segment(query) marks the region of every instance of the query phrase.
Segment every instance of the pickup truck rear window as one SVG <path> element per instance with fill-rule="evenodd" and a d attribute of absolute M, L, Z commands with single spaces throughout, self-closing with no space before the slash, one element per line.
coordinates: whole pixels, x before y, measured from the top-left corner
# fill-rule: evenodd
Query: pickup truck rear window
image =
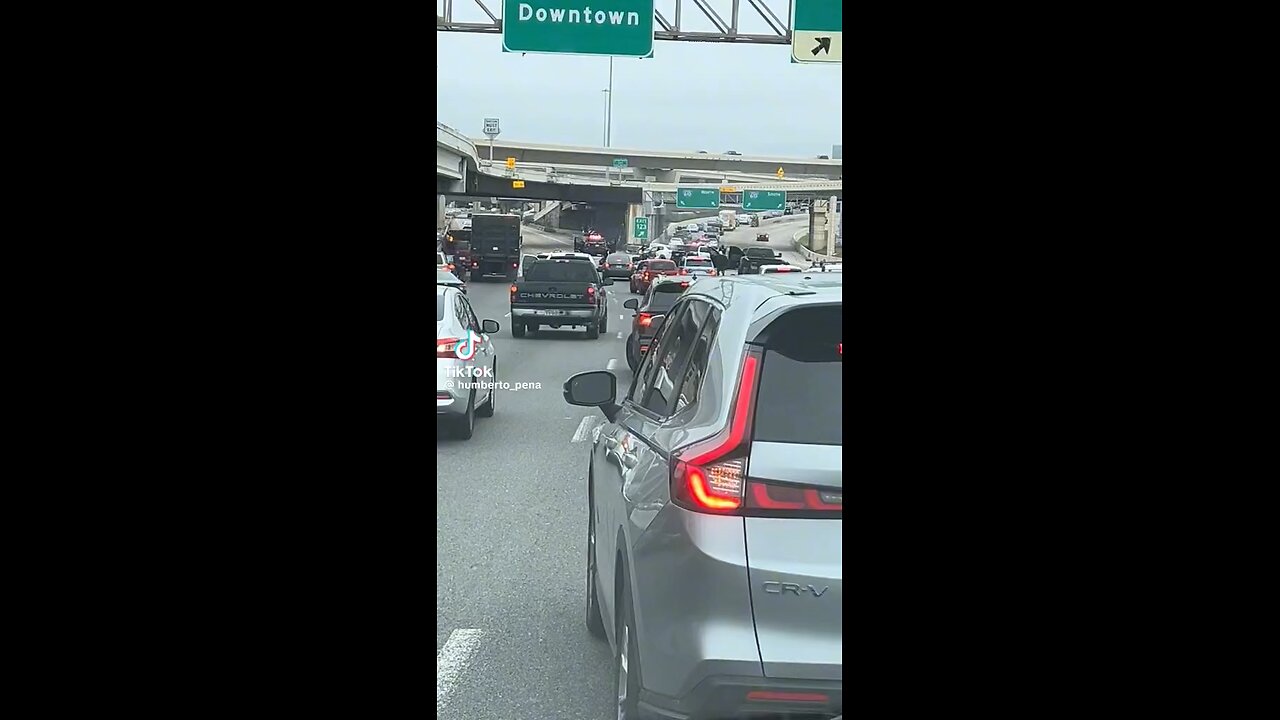
<path fill-rule="evenodd" d="M 674 261 L 664 260 L 651 260 L 648 266 L 648 269 L 654 271 L 664 271 L 677 269 Z"/>
<path fill-rule="evenodd" d="M 762 336 L 765 343 L 755 417 L 754 439 L 763 442 L 828 445 L 842 445 L 842 307 L 820 307 L 794 310 L 775 320 Z"/>
<path fill-rule="evenodd" d="M 525 271 L 524 280 L 532 282 L 561 282 L 594 283 L 598 281 L 598 275 L 594 266 L 587 262 L 579 261 L 538 261 Z"/>
<path fill-rule="evenodd" d="M 774 251 L 764 248 L 747 248 L 744 252 L 748 257 L 774 258 Z"/>

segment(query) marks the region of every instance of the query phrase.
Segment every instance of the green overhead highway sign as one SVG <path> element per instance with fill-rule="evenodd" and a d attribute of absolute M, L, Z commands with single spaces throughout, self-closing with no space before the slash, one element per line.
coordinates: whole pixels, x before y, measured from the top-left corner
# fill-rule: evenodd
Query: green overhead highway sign
<path fill-rule="evenodd" d="M 792 33 L 792 61 L 800 63 L 842 63 L 842 3 L 834 0 L 793 0 Z"/>
<path fill-rule="evenodd" d="M 634 219 L 634 238 L 638 240 L 648 240 L 648 217 L 638 217 Z"/>
<path fill-rule="evenodd" d="M 676 198 L 677 202 L 677 209 L 718 209 L 720 205 L 720 190 L 716 188 L 707 189 L 703 188 L 677 188 Z"/>
<path fill-rule="evenodd" d="M 644 58 L 652 55 L 654 42 L 654 0 L 611 0 L 593 5 L 589 0 L 503 0 L 503 51 L 560 54 L 577 54 Z"/>
<path fill-rule="evenodd" d="M 782 210 L 785 206 L 786 195 L 785 191 L 760 191 L 744 190 L 742 203 L 744 210 L 757 211 Z"/>
<path fill-rule="evenodd" d="M 615 158 L 613 161 L 613 167 L 620 169 L 626 168 L 628 165 L 628 160 L 624 158 Z"/>

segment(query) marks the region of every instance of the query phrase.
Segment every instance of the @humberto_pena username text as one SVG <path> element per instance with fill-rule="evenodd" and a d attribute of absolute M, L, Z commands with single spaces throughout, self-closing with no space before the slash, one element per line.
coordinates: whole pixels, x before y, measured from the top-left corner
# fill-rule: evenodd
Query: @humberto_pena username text
<path fill-rule="evenodd" d="M 445 378 L 444 385 L 446 390 L 475 390 L 479 391 L 500 390 L 507 391 L 542 390 L 542 382 L 519 382 L 513 383 L 506 381 L 493 381 L 474 379 L 457 379 Z"/>

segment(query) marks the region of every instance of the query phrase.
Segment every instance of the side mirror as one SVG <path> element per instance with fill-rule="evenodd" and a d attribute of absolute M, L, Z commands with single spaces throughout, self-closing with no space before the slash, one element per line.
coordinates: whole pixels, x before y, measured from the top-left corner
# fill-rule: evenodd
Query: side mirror
<path fill-rule="evenodd" d="M 614 284 L 614 281 L 610 278 L 603 278 L 602 283 L 603 286 L 610 286 Z"/>
<path fill-rule="evenodd" d="M 481 322 L 482 332 L 486 334 L 495 334 L 499 332 L 500 326 L 496 320 L 486 319 Z"/>
<path fill-rule="evenodd" d="M 634 298 L 624 301 L 624 308 L 635 310 L 637 310 L 639 305 L 638 303 L 638 299 Z"/>
<path fill-rule="evenodd" d="M 774 253 L 774 257 L 777 258 L 782 258 L 782 253 L 777 251 Z"/>
<path fill-rule="evenodd" d="M 616 376 L 608 371 L 590 371 L 572 375 L 563 385 L 563 397 L 568 404 L 589 407 L 599 407 L 611 423 L 615 420 L 620 409 L 614 402 L 616 395 Z"/>

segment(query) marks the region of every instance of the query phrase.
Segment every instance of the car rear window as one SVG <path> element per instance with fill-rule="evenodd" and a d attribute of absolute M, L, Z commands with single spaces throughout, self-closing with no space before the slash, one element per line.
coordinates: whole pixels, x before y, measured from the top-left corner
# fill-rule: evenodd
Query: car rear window
<path fill-rule="evenodd" d="M 685 261 L 685 267 L 711 267 L 713 266 L 710 260 L 700 259 L 690 259 Z"/>
<path fill-rule="evenodd" d="M 540 260 L 525 271 L 524 279 L 528 281 L 541 282 L 571 282 L 594 283 L 597 279 L 597 273 L 594 267 L 588 262 L 576 260 L 564 261 L 544 261 Z"/>
<path fill-rule="evenodd" d="M 674 262 L 669 260 L 654 260 L 649 263 L 649 269 L 652 270 L 657 271 L 672 270 L 677 268 Z"/>
<path fill-rule="evenodd" d="M 650 299 L 646 307 L 646 312 L 659 312 L 664 313 L 670 310 L 681 295 L 684 288 L 677 286 L 675 291 L 663 291 L 655 290 Z"/>
<path fill-rule="evenodd" d="M 446 302 L 443 294 L 437 294 L 437 321 L 442 321 L 445 316 L 445 310 Z"/>
<path fill-rule="evenodd" d="M 627 263 L 631 262 L 631 256 L 626 254 L 612 254 L 607 257 L 607 261 L 611 263 Z"/>
<path fill-rule="evenodd" d="M 760 337 L 765 346 L 755 416 L 754 440 L 764 442 L 828 445 L 842 445 L 842 306 L 797 309 L 786 313 L 773 322 Z"/>

